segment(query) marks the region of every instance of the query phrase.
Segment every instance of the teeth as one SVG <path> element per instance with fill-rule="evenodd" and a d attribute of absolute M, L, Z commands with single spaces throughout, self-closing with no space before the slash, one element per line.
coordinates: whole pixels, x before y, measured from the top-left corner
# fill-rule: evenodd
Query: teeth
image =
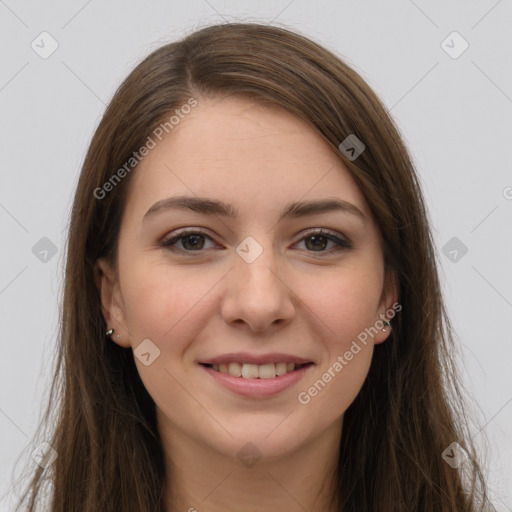
<path fill-rule="evenodd" d="M 259 378 L 262 379 L 274 378 L 285 374 L 294 370 L 297 366 L 293 363 L 273 363 L 261 365 L 251 364 L 242 364 L 234 362 L 235 363 L 223 364 L 213 364 L 212 368 L 217 371 L 228 374 L 234 377 L 239 377 L 253 379 Z"/>
<path fill-rule="evenodd" d="M 228 365 L 228 369 L 227 373 L 228 373 L 232 376 L 237 377 L 241 377 L 242 375 L 242 365 L 238 363 L 231 363 Z"/>
<path fill-rule="evenodd" d="M 279 376 L 285 374 L 287 371 L 287 364 L 285 363 L 279 363 L 275 364 L 276 375 Z"/>
<path fill-rule="evenodd" d="M 258 378 L 259 376 L 258 365 L 250 364 L 243 364 L 242 367 L 242 377 L 247 378 Z"/>
<path fill-rule="evenodd" d="M 264 365 L 260 365 L 257 369 L 259 378 L 262 379 L 275 378 L 276 376 L 276 372 L 275 365 L 272 363 Z"/>

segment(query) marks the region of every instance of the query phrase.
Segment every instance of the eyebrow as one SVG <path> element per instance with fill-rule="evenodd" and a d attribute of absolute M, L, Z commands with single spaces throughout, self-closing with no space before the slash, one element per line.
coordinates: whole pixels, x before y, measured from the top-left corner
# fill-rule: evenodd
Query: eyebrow
<path fill-rule="evenodd" d="M 232 205 L 212 198 L 185 196 L 177 196 L 161 200 L 151 206 L 143 218 L 143 222 L 161 213 L 174 209 L 189 210 L 206 215 L 219 215 L 228 218 L 236 218 L 239 210 Z M 286 218 L 298 218 L 331 212 L 339 212 L 348 213 L 358 217 L 363 220 L 367 217 L 364 214 L 358 207 L 351 203 L 338 198 L 331 198 L 319 200 L 294 202 L 286 205 L 281 214 L 279 220 L 280 221 Z"/>

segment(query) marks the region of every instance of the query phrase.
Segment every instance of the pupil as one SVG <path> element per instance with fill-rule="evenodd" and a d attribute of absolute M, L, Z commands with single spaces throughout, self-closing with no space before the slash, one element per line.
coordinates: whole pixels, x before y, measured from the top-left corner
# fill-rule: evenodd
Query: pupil
<path fill-rule="evenodd" d="M 313 241 L 313 245 L 311 246 L 318 248 L 325 248 L 325 243 L 327 241 L 326 237 L 322 235 L 313 235 L 306 240 L 306 244 L 308 244 L 308 240 L 312 240 Z M 322 241 L 324 242 L 322 245 L 318 243 Z"/>
<path fill-rule="evenodd" d="M 202 245 L 200 243 L 200 239 L 201 235 L 197 235 L 191 234 L 193 235 L 188 235 L 183 238 L 184 240 L 185 241 L 183 245 L 187 248 L 197 248 L 199 245 L 200 247 L 198 248 L 202 248 Z M 187 247 L 187 241 L 191 241 L 189 240 L 194 239 L 194 243 L 193 241 L 191 245 L 190 243 L 190 247 Z"/>

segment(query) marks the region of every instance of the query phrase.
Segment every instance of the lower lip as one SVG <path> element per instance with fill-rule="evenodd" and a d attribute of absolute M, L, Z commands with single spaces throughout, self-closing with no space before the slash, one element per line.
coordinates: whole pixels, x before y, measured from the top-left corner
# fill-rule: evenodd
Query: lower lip
<path fill-rule="evenodd" d="M 219 383 L 229 390 L 235 393 L 246 397 L 259 398 L 265 398 L 277 395 L 286 389 L 291 387 L 302 379 L 309 368 L 313 366 L 313 362 L 301 367 L 301 368 L 277 377 L 266 379 L 249 379 L 241 377 L 236 377 L 214 370 L 210 367 L 199 365 Z"/>

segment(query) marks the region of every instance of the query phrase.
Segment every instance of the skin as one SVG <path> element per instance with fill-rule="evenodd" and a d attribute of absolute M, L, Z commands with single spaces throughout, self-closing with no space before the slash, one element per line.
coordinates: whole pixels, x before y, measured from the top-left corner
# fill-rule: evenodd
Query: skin
<path fill-rule="evenodd" d="M 372 325 L 398 300 L 395 286 L 385 291 L 383 257 L 378 230 L 360 190 L 339 158 L 313 130 L 291 114 L 244 99 L 199 98 L 199 104 L 146 156 L 134 173 L 120 231 L 117 273 L 104 259 L 97 262 L 97 277 L 106 324 L 116 330 L 113 341 L 123 347 L 135 349 L 143 340 L 150 339 L 161 353 L 148 367 L 135 357 L 141 379 L 155 402 L 168 472 L 166 495 L 169 510 L 208 512 L 234 510 L 255 512 L 274 510 L 326 512 L 335 491 L 327 486 L 335 473 L 344 412 L 359 393 L 370 366 L 374 344 L 385 342 L 390 330 L 380 330 L 345 367 L 306 406 L 297 400 L 298 392 L 305 391 L 346 351 L 361 332 Z M 300 382 L 274 397 L 262 399 L 240 397 L 222 387 L 196 362 L 237 350 L 259 353 L 278 352 L 300 356 L 316 363 Z M 144 213 L 157 201 L 176 195 L 205 196 L 233 204 L 239 211 L 236 219 L 181 210 L 168 210 L 143 222 Z M 345 212 L 330 212 L 277 222 L 280 213 L 287 203 L 336 197 L 354 204 L 365 214 L 364 220 Z M 177 254 L 159 244 L 162 239 L 174 236 L 180 228 L 196 228 L 207 233 L 195 250 L 191 238 L 178 240 L 175 246 L 189 253 Z M 326 229 L 352 242 L 352 248 L 328 253 L 338 245 L 327 240 L 317 248 L 306 231 L 311 228 Z M 248 263 L 237 254 L 236 248 L 248 235 L 254 238 L 264 251 L 254 262 Z M 250 441 L 262 456 L 252 467 L 242 463 L 236 453 Z"/>

